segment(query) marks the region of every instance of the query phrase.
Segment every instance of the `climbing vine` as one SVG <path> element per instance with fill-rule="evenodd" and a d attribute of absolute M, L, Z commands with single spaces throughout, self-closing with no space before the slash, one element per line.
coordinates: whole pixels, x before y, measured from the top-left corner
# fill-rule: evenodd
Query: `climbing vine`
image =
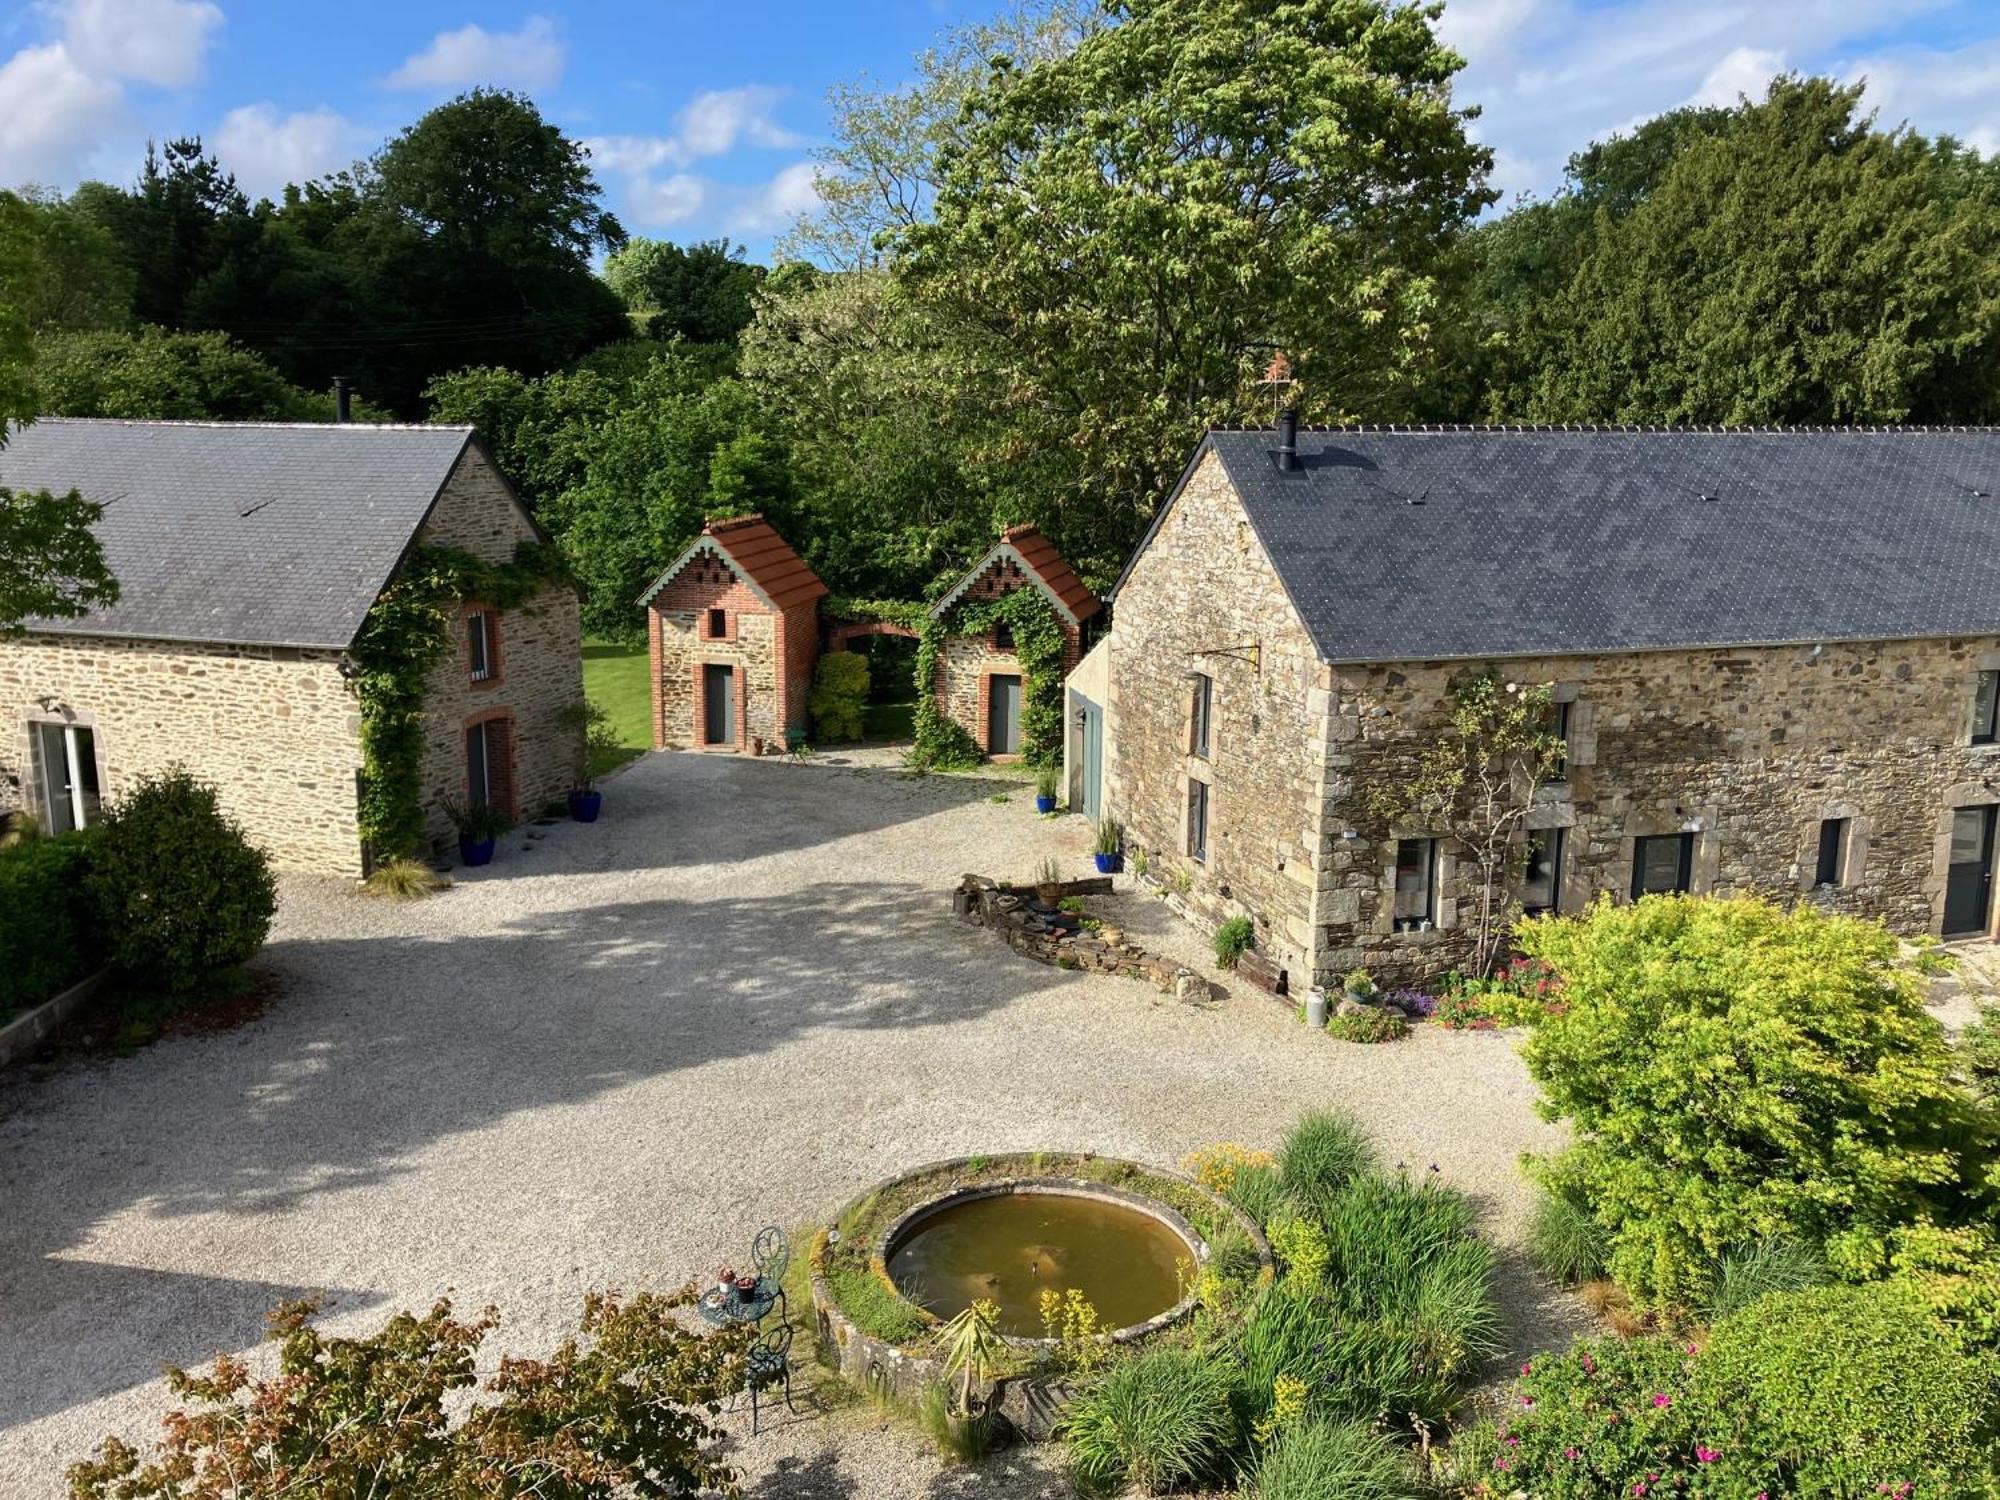
<path fill-rule="evenodd" d="M 526 601 L 545 583 L 568 576 L 554 546 L 524 540 L 509 563 L 490 564 L 458 549 L 428 545 L 415 548 L 372 606 L 349 652 L 360 713 L 361 778 L 358 822 L 363 841 L 378 857 L 413 853 L 422 842 L 423 829 L 421 778 L 424 692 L 429 673 L 451 650 L 457 607 L 470 598 L 506 611 Z"/>
<path fill-rule="evenodd" d="M 916 690 L 915 751 L 922 764 L 938 769 L 966 769 L 981 762 L 981 749 L 965 729 L 942 712 L 936 700 L 936 675 L 940 652 L 948 637 L 983 634 L 1003 620 L 1009 625 L 1023 673 L 1022 754 L 1025 762 L 1036 767 L 1059 763 L 1063 750 L 1064 632 L 1052 606 L 1039 590 L 1024 586 L 996 599 L 967 600 L 935 620 L 926 615 L 920 627 L 915 667 Z"/>

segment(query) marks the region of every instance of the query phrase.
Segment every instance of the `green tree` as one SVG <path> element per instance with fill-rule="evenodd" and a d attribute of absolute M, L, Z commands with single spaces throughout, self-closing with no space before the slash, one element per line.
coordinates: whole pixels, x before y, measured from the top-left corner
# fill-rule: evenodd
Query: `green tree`
<path fill-rule="evenodd" d="M 12 267 L 5 294 L 19 309 L 29 330 L 35 334 L 122 328 L 129 322 L 134 279 L 110 233 L 70 203 L 54 195 L 32 193 L 20 197 L 0 191 L 0 261 Z"/>
<path fill-rule="evenodd" d="M 35 379 L 42 408 L 47 415 L 156 420 L 330 421 L 335 413 L 331 393 L 303 391 L 289 382 L 263 358 L 219 332 L 190 333 L 147 327 L 132 333 L 107 332 L 66 335 L 44 340 L 38 345 Z M 367 418 L 372 410 L 364 402 L 359 413 Z"/>
<path fill-rule="evenodd" d="M 766 275 L 765 268 L 745 261 L 743 246 L 732 247 L 726 239 L 698 242 L 685 248 L 666 241 L 636 239 L 611 255 L 604 264 L 604 280 L 623 300 L 635 323 L 654 339 L 682 338 L 696 343 L 733 343 L 752 319 L 752 297 Z"/>
<path fill-rule="evenodd" d="M 1859 113 L 1860 87 L 1786 76 L 1774 82 L 1764 102 L 1743 108 L 1730 129 L 1682 140 L 1651 189 L 1620 218 L 1611 202 L 1598 211 L 1577 270 L 1550 301 L 1525 387 L 1528 416 L 1536 420 L 1753 424 L 1989 420 L 2000 403 L 1995 322 L 2000 322 L 2000 220 L 1980 172 L 1905 129 L 1884 132 Z"/>
<path fill-rule="evenodd" d="M 941 153 L 934 218 L 897 233 L 898 271 L 926 297 L 1002 342 L 1011 355 L 1009 404 L 1026 439 L 1061 448 L 1122 551 L 1206 425 L 1270 411 L 1253 382 L 1276 347 L 1290 353 L 1311 415 L 1396 416 L 1412 405 L 1441 295 L 1453 277 L 1455 235 L 1492 196 L 1483 185 L 1490 154 L 1469 140 L 1450 85 L 1463 62 L 1435 39 L 1433 7 L 1339 0 L 1112 0 L 1109 24 L 1060 57 L 1020 69 L 1001 58 L 964 103 L 964 123 Z"/>

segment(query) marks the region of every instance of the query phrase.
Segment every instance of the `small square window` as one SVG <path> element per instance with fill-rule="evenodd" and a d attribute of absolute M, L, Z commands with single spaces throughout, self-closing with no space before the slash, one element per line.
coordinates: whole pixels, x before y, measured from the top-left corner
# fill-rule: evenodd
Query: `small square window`
<path fill-rule="evenodd" d="M 1524 914 L 1533 915 L 1555 912 L 1558 908 L 1564 832 L 1561 828 L 1529 830 L 1526 835 L 1526 858 L 1520 894 Z"/>
<path fill-rule="evenodd" d="M 483 611 L 474 611 L 467 616 L 468 655 L 471 681 L 478 682 L 490 680 L 492 676 L 491 625 L 490 615 Z"/>
<path fill-rule="evenodd" d="M 1843 871 L 1848 838 L 1849 820 L 1844 818 L 1823 819 L 1819 826 L 1818 848 L 1814 883 L 1817 888 L 1837 887 L 1843 883 Z"/>
<path fill-rule="evenodd" d="M 1397 841 L 1393 917 L 1395 928 L 1400 931 L 1415 930 L 1435 921 L 1436 869 L 1436 839 L 1403 839 Z"/>
<path fill-rule="evenodd" d="M 1694 836 L 1691 832 L 1672 835 L 1641 837 L 1634 840 L 1632 896 L 1635 900 L 1644 895 L 1686 892 L 1691 889 L 1691 871 Z"/>
<path fill-rule="evenodd" d="M 1991 744 L 2000 739 L 2000 671 L 1983 671 L 1977 674 L 1971 744 Z"/>
<path fill-rule="evenodd" d="M 1015 639 L 1009 622 L 1002 620 L 996 622 L 993 627 L 993 648 L 998 651 L 1011 651 L 1015 649 Z"/>
<path fill-rule="evenodd" d="M 1187 852 L 1195 862 L 1205 862 L 1207 855 L 1210 787 L 1205 782 L 1191 781 L 1189 785 L 1187 811 Z"/>
<path fill-rule="evenodd" d="M 719 640 L 726 638 L 728 631 L 727 611 L 722 608 L 712 608 L 707 611 L 707 635 L 709 639 Z"/>
<path fill-rule="evenodd" d="M 1213 679 L 1209 675 L 1197 673 L 1193 677 L 1190 734 L 1190 753 L 1201 758 L 1209 758 L 1211 751 L 1211 729 L 1213 698 Z"/>

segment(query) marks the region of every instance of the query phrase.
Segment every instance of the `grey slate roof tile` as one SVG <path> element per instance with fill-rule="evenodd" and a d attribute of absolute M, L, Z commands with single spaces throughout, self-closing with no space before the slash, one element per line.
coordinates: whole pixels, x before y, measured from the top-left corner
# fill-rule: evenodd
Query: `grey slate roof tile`
<path fill-rule="evenodd" d="M 77 621 L 29 621 L 35 631 L 189 641 L 340 649 L 348 645 L 471 438 L 467 427 L 145 422 L 46 418 L 10 434 L 0 452 L 0 488 L 80 492 L 106 506 L 96 531 L 122 591 L 119 603 Z"/>
<path fill-rule="evenodd" d="M 1208 437 L 1325 661 L 1397 661 L 2000 633 L 2000 429 L 1883 430 L 1360 429 L 1300 432 L 1301 469 L 1280 472 L 1271 431 L 1214 431 Z"/>

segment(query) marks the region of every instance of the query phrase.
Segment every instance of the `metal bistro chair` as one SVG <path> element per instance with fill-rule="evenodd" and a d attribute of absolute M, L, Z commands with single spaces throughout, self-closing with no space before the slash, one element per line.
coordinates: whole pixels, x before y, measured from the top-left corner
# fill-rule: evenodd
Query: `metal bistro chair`
<path fill-rule="evenodd" d="M 788 1238 L 780 1227 L 773 1225 L 761 1229 L 753 1239 L 752 1260 L 761 1284 L 767 1281 L 777 1288 L 776 1300 L 782 1320 L 789 1322 L 788 1303 L 781 1283 L 790 1265 L 791 1251 Z"/>
<path fill-rule="evenodd" d="M 791 1392 L 789 1352 L 793 1336 L 792 1326 L 786 1321 L 759 1335 L 749 1346 L 746 1356 L 746 1387 L 750 1397 L 753 1418 L 752 1431 L 753 1438 L 758 1431 L 760 1393 L 781 1384 L 786 1408 L 798 1416 Z"/>

